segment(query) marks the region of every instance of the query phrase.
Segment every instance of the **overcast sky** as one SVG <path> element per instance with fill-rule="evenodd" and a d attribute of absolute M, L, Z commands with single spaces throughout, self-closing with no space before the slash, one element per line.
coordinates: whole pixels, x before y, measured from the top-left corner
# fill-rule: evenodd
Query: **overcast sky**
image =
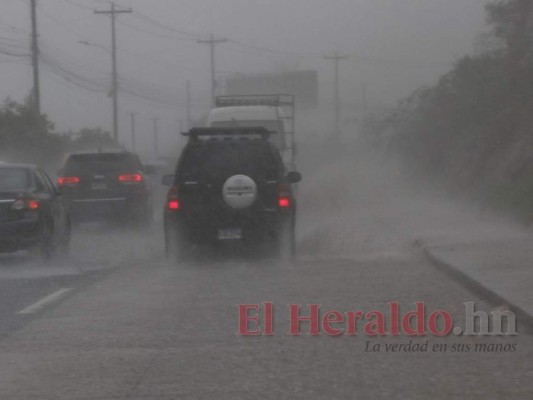
<path fill-rule="evenodd" d="M 124 93 L 120 99 L 121 140 L 128 145 L 130 112 L 136 112 L 139 134 L 149 136 L 152 131 L 152 118 L 159 118 L 163 146 L 176 140 L 180 120 L 184 119 L 185 89 L 187 80 L 191 80 L 195 117 L 206 111 L 209 103 L 209 69 L 208 46 L 195 42 L 210 33 L 231 40 L 217 46 L 217 76 L 221 78 L 236 73 L 267 72 L 296 69 L 316 69 L 319 73 L 321 107 L 328 110 L 333 92 L 333 66 L 321 56 L 336 53 L 352 56 L 341 64 L 343 113 L 348 118 L 359 105 L 362 87 L 366 85 L 371 106 L 388 106 L 424 84 L 431 84 L 462 56 L 471 52 L 475 37 L 486 29 L 484 7 L 488 0 L 119 0 L 116 7 L 132 8 L 134 13 L 121 15 L 118 20 L 119 69 Z M 97 0 L 37 0 L 40 37 L 43 55 L 42 76 L 42 95 L 43 109 L 57 125 L 58 130 L 78 129 L 87 126 L 100 126 L 111 130 L 111 101 L 104 92 L 110 85 L 110 22 L 108 16 L 93 14 L 94 9 L 109 10 L 109 2 Z M 0 51 L 16 54 L 26 54 L 30 27 L 29 0 L 0 0 Z M 0 54 L 0 99 L 11 98 L 21 101 L 31 88 L 31 71 L 26 58 Z M 89 41 L 93 46 L 83 45 L 79 41 Z"/>

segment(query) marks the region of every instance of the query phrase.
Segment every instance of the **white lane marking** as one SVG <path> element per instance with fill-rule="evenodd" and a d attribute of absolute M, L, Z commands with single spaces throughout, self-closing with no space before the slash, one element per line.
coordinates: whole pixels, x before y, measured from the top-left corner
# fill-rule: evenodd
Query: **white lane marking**
<path fill-rule="evenodd" d="M 33 304 L 16 313 L 17 315 L 32 314 L 53 303 L 59 300 L 63 297 L 68 293 L 74 289 L 70 288 L 63 288 L 45 297 Z"/>
<path fill-rule="evenodd" d="M 75 202 L 98 202 L 115 201 L 124 201 L 128 199 L 124 198 L 109 198 L 107 199 L 84 199 L 72 200 Z"/>

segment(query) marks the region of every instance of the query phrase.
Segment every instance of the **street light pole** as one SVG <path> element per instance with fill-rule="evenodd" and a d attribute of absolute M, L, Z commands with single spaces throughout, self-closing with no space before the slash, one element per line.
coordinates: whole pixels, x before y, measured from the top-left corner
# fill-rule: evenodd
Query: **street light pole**
<path fill-rule="evenodd" d="M 346 59 L 350 58 L 346 56 L 341 56 L 336 53 L 334 56 L 325 56 L 324 58 L 328 60 L 333 60 L 335 69 L 335 84 L 334 82 L 335 88 L 334 100 L 335 116 L 335 139 L 339 140 L 341 136 L 340 120 L 341 114 L 341 105 L 339 83 L 340 85 L 339 68 L 339 62 Z"/>
<path fill-rule="evenodd" d="M 32 63 L 33 73 L 33 111 L 38 117 L 41 113 L 41 100 L 40 87 L 39 64 L 39 48 L 37 26 L 37 21 L 36 0 L 30 0 L 31 12 L 32 37 L 31 46 Z"/>
<path fill-rule="evenodd" d="M 137 113 L 132 112 L 130 113 L 131 121 L 131 133 L 132 151 L 135 152 L 136 152 L 136 140 L 135 136 L 136 132 L 135 127 L 135 115 L 136 117 Z"/>
<path fill-rule="evenodd" d="M 159 159 L 159 155 L 158 138 L 158 118 L 153 118 L 152 121 L 153 119 L 154 139 L 154 150 L 156 159 Z"/>

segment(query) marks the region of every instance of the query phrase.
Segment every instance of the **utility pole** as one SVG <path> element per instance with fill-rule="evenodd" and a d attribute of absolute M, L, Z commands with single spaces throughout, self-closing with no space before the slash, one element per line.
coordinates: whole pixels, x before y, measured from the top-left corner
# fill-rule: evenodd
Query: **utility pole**
<path fill-rule="evenodd" d="M 113 103 L 113 138 L 118 143 L 119 132 L 118 119 L 118 92 L 119 88 L 118 81 L 117 56 L 116 39 L 116 15 L 124 13 L 131 13 L 132 9 L 122 10 L 116 10 L 115 5 L 112 1 L 111 4 L 111 10 L 105 11 L 94 11 L 95 14 L 103 14 L 111 16 L 112 52 L 112 87 L 111 91 Z"/>
<path fill-rule="evenodd" d="M 217 86 L 216 80 L 215 57 L 215 48 L 216 44 L 227 42 L 227 39 L 224 38 L 220 39 L 215 39 L 213 34 L 210 34 L 210 39 L 206 40 L 197 40 L 198 43 L 206 44 L 210 44 L 210 51 L 211 73 L 211 102 L 214 108 L 215 104 L 216 85 Z"/>
<path fill-rule="evenodd" d="M 191 84 L 190 80 L 187 81 L 186 90 L 186 127 L 187 131 L 191 129 L 192 128 L 191 107 Z"/>
<path fill-rule="evenodd" d="M 135 117 L 138 113 L 131 112 L 130 114 L 131 120 L 131 133 L 132 151 L 135 152 L 136 152 L 135 127 Z"/>
<path fill-rule="evenodd" d="M 335 98 L 334 102 L 335 114 L 335 139 L 339 140 L 341 136 L 340 122 L 341 106 L 339 87 L 339 61 L 345 60 L 349 58 L 348 56 L 341 56 L 336 53 L 334 56 L 325 56 L 324 58 L 327 60 L 333 60 L 335 69 Z"/>
<path fill-rule="evenodd" d="M 159 159 L 158 137 L 158 118 L 153 118 L 152 121 L 153 119 L 154 138 L 154 150 L 156 158 L 157 159 Z"/>
<path fill-rule="evenodd" d="M 32 33 L 31 38 L 32 38 L 31 43 L 32 63 L 33 71 L 33 111 L 37 117 L 41 114 L 41 102 L 39 68 L 39 47 L 38 38 L 37 23 L 36 0 L 30 0 L 31 14 Z"/>

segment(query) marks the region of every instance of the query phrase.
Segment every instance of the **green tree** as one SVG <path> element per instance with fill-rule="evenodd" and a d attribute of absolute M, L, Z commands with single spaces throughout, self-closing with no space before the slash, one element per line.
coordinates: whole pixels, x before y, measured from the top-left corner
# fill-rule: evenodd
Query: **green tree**
<path fill-rule="evenodd" d="M 0 108 L 0 156 L 3 160 L 13 162 L 27 162 L 44 164 L 48 162 L 50 158 L 56 157 L 61 152 L 63 143 L 67 139 L 59 136 L 55 137 L 51 133 L 54 128 L 53 123 L 49 121 L 47 115 L 35 115 L 32 109 L 32 100 L 29 96 L 22 104 L 7 98 Z"/>

